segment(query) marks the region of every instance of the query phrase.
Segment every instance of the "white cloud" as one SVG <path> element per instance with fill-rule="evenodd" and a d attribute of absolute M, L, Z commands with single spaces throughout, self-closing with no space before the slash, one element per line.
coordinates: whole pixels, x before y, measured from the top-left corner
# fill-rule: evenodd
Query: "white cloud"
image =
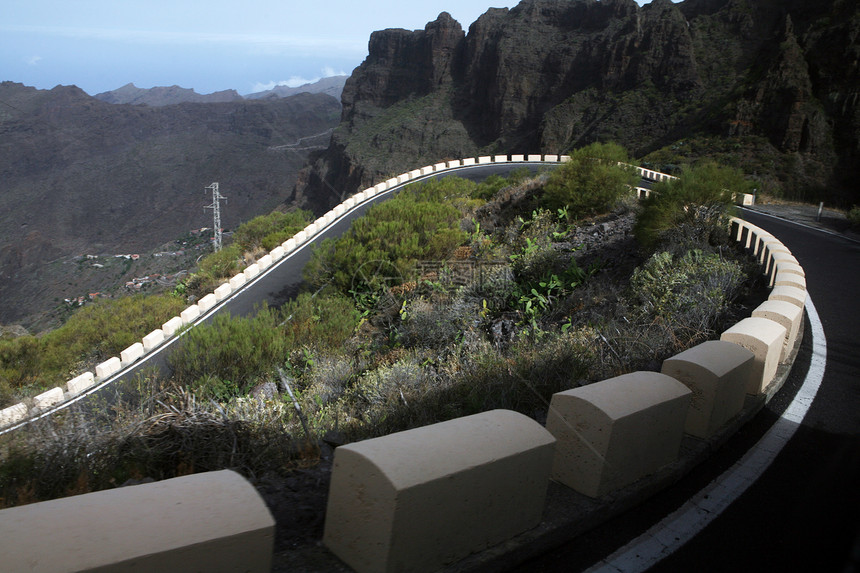
<path fill-rule="evenodd" d="M 41 56 L 35 55 L 27 58 L 25 58 L 25 61 L 28 65 L 33 66 L 38 65 L 39 61 L 43 59 Z"/>
<path fill-rule="evenodd" d="M 310 79 L 298 76 L 292 76 L 287 80 L 282 80 L 277 82 L 273 81 L 266 83 L 256 83 L 253 87 L 251 93 L 256 93 L 271 90 L 278 86 L 285 86 L 294 88 L 320 81 L 323 78 L 339 75 L 348 75 L 343 71 L 335 71 L 331 66 L 327 66 L 321 69 L 321 76 Z"/>

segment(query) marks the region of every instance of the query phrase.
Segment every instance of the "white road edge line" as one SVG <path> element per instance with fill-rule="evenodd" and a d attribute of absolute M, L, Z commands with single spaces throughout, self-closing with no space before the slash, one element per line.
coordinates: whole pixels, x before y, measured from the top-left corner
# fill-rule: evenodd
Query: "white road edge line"
<path fill-rule="evenodd" d="M 812 358 L 804 383 L 781 416 L 759 441 L 739 461 L 691 498 L 682 506 L 626 545 L 588 569 L 587 573 L 638 573 L 646 571 L 663 559 L 679 549 L 717 517 L 751 485 L 759 478 L 794 434 L 808 411 L 820 387 L 826 366 L 827 346 L 823 327 L 812 300 L 808 296 L 805 305 L 811 326 L 812 344 Z"/>

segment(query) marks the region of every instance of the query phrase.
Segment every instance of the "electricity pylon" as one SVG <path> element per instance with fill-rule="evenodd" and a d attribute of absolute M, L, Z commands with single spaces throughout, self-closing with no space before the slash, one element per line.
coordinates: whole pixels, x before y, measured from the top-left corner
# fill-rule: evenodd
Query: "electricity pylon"
<path fill-rule="evenodd" d="M 220 205 L 219 200 L 227 198 L 219 194 L 219 184 L 215 182 L 204 189 L 211 189 L 213 201 L 211 205 L 205 206 L 204 208 L 213 210 L 214 247 L 214 251 L 217 252 L 221 250 L 222 246 L 222 232 L 220 214 Z"/>

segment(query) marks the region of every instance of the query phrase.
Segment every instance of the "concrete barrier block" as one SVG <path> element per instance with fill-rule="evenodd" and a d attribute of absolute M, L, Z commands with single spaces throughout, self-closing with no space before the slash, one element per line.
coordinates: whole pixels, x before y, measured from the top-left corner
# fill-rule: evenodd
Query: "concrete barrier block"
<path fill-rule="evenodd" d="M 270 254 L 266 254 L 261 257 L 257 260 L 257 264 L 262 271 L 268 268 L 273 264 L 273 260 Z"/>
<path fill-rule="evenodd" d="M 229 284 L 231 288 L 235 291 L 242 287 L 247 281 L 247 277 L 245 276 L 244 272 L 243 272 L 236 275 L 229 280 Z"/>
<path fill-rule="evenodd" d="M 786 329 L 778 323 L 761 317 L 750 317 L 742 320 L 721 334 L 721 340 L 737 344 L 751 351 L 755 356 L 752 373 L 746 392 L 753 395 L 762 394 L 774 377 L 781 356 L 783 344 L 786 334 Z"/>
<path fill-rule="evenodd" d="M 347 209 L 345 205 L 343 204 L 339 204 L 341 205 L 336 206 L 333 210 L 334 217 L 337 218 L 341 217 L 345 213 Z"/>
<path fill-rule="evenodd" d="M 768 264 L 768 259 L 771 255 L 773 251 L 778 251 L 790 254 L 790 251 L 783 245 L 779 239 L 771 235 L 762 237 L 758 256 L 759 264 L 764 265 Z"/>
<path fill-rule="evenodd" d="M 143 337 L 142 342 L 145 353 L 152 350 L 162 343 L 165 339 L 165 332 L 161 329 L 156 329 Z"/>
<path fill-rule="evenodd" d="M 180 317 L 184 325 L 190 324 L 200 316 L 200 309 L 196 304 L 185 309 L 180 313 Z"/>
<path fill-rule="evenodd" d="M 0 410 L 0 427 L 11 425 L 26 418 L 28 414 L 28 409 L 23 403 L 19 403 Z"/>
<path fill-rule="evenodd" d="M 410 180 L 410 176 L 407 174 L 401 174 L 396 177 L 396 180 L 398 184 L 406 183 Z"/>
<path fill-rule="evenodd" d="M 730 238 L 736 241 L 740 241 L 741 237 L 741 233 L 744 222 L 736 217 L 732 217 L 730 220 Z"/>
<path fill-rule="evenodd" d="M 225 282 L 218 286 L 212 293 L 216 300 L 216 302 L 220 302 L 227 298 L 232 294 L 233 290 L 229 282 Z"/>
<path fill-rule="evenodd" d="M 777 270 L 775 274 L 772 286 L 791 286 L 803 290 L 807 290 L 807 284 L 804 276 L 784 270 Z"/>
<path fill-rule="evenodd" d="M 62 389 L 58 387 L 55 387 L 34 397 L 33 400 L 33 405 L 35 409 L 39 410 L 47 408 L 64 400 L 64 393 Z"/>
<path fill-rule="evenodd" d="M 692 391 L 691 402 L 685 422 L 685 430 L 688 434 L 705 439 L 709 438 L 727 422 L 735 417 L 743 408 L 747 388 L 753 369 L 754 356 L 752 352 L 738 345 L 724 341 L 707 341 L 664 361 L 661 372 L 681 382 Z"/>
<path fill-rule="evenodd" d="M 571 160 L 571 157 L 568 155 L 561 155 L 559 159 L 559 162 L 563 163 Z"/>
<path fill-rule="evenodd" d="M 462 159 L 462 165 L 465 166 L 475 165 L 476 163 L 476 159 L 472 157 L 473 158 L 466 158 Z"/>
<path fill-rule="evenodd" d="M 287 240 L 281 245 L 284 247 L 285 251 L 287 254 L 295 250 L 297 243 L 295 238 L 291 238 Z"/>
<path fill-rule="evenodd" d="M 93 372 L 86 372 L 68 381 L 66 385 L 68 393 L 73 395 L 82 392 L 95 384 L 95 378 Z"/>
<path fill-rule="evenodd" d="M 285 250 L 283 246 L 278 245 L 269 253 L 271 256 L 273 261 L 278 261 L 283 258 L 285 254 Z"/>
<path fill-rule="evenodd" d="M 448 167 L 447 163 L 438 163 L 434 165 L 434 170 L 435 172 L 442 171 L 448 168 Z"/>
<path fill-rule="evenodd" d="M 545 155 L 544 157 L 544 161 L 551 162 L 558 162 L 558 155 Z"/>
<path fill-rule="evenodd" d="M 166 337 L 171 337 L 175 334 L 181 329 L 184 324 L 183 318 L 179 317 L 174 317 L 169 320 L 163 324 L 161 329 L 164 333 Z"/>
<path fill-rule="evenodd" d="M 325 214 L 323 218 L 324 222 L 324 224 L 319 228 L 323 228 L 326 227 L 334 221 L 337 217 L 333 210 L 331 210 Z"/>
<path fill-rule="evenodd" d="M 544 428 L 526 416 L 508 410 L 495 410 L 336 448 L 325 523 L 324 544 L 356 571 L 434 571 L 448 563 L 509 538 L 538 524 L 542 516 L 552 457 L 554 439 Z"/>
<path fill-rule="evenodd" d="M 768 300 L 763 303 L 753 310 L 751 316 L 768 319 L 782 325 L 786 330 L 783 347 L 780 357 L 780 362 L 784 362 L 794 346 L 803 318 L 803 309 L 795 304 L 787 301 L 775 300 Z"/>
<path fill-rule="evenodd" d="M 308 233 L 304 230 L 302 230 L 295 234 L 293 238 L 295 239 L 297 246 L 305 242 L 308 238 Z"/>
<path fill-rule="evenodd" d="M 217 572 L 238 571 L 259 573 L 270 572 L 273 554 L 275 522 L 260 496 L 247 480 L 229 469 L 185 476 L 157 482 L 111 489 L 0 510 L 0 545 L 3 549 L 3 569 L 7 571 L 198 571 Z M 51 540 L 40 544 L 35 540 Z"/>
<path fill-rule="evenodd" d="M 387 179 L 385 183 L 388 189 L 394 187 L 400 183 L 400 182 L 397 177 L 392 177 L 394 178 Z"/>
<path fill-rule="evenodd" d="M 197 305 L 200 310 L 201 314 L 205 313 L 216 305 L 218 301 L 216 295 L 213 293 L 209 293 L 201 298 L 198 302 Z"/>
<path fill-rule="evenodd" d="M 355 206 L 356 202 L 356 200 L 355 196 L 351 196 L 341 204 L 348 210 Z"/>
<path fill-rule="evenodd" d="M 365 201 L 367 199 L 367 195 L 366 191 L 363 191 L 355 195 L 356 201 L 357 203 L 361 203 Z"/>
<path fill-rule="evenodd" d="M 546 427 L 557 439 L 552 475 L 553 479 L 591 497 L 599 497 L 626 486 L 674 461 L 678 455 L 692 392 L 680 382 L 664 374 L 653 372 L 634 372 L 589 385 L 554 394 L 550 406 Z"/>
<path fill-rule="evenodd" d="M 313 222 L 309 224 L 304 228 L 305 235 L 308 239 L 315 235 L 318 230 L 318 227 L 316 223 L 317 222 Z"/>
<path fill-rule="evenodd" d="M 477 158 L 478 165 L 479 164 L 488 164 L 492 162 L 492 157 L 490 156 L 481 156 Z"/>
<path fill-rule="evenodd" d="M 423 176 L 427 175 L 432 174 L 434 170 L 433 166 L 427 166 L 420 168 L 420 174 Z"/>
<path fill-rule="evenodd" d="M 462 166 L 462 164 L 461 160 L 450 160 L 446 162 L 446 165 L 448 169 L 454 168 Z"/>
<path fill-rule="evenodd" d="M 416 169 L 409 172 L 410 180 L 413 179 L 417 178 L 421 176 L 421 171 L 420 169 Z"/>
<path fill-rule="evenodd" d="M 763 264 L 763 251 L 767 240 L 772 240 L 776 241 L 775 237 L 759 228 L 755 228 L 753 231 L 754 235 L 752 239 L 751 248 L 753 256 L 755 256 L 760 264 Z"/>
<path fill-rule="evenodd" d="M 734 199 L 735 204 L 743 206 L 750 206 L 754 205 L 754 195 L 750 194 L 742 193 L 736 193 Z"/>
<path fill-rule="evenodd" d="M 774 252 L 767 268 L 764 273 L 768 278 L 771 287 L 775 279 L 776 273 L 783 269 L 786 272 L 791 272 L 805 276 L 796 258 L 791 254 L 783 252 Z"/>
<path fill-rule="evenodd" d="M 514 154 L 516 155 L 511 155 L 511 157 L 510 161 L 513 162 L 521 162 L 525 161 L 525 156 L 520 154 Z"/>
<path fill-rule="evenodd" d="M 528 155 L 528 161 L 533 162 L 537 162 L 542 161 L 542 156 L 538 154 L 532 154 Z"/>
<path fill-rule="evenodd" d="M 122 366 L 124 367 L 133 363 L 145 354 L 143 343 L 137 342 L 122 351 L 120 357 Z"/>
<path fill-rule="evenodd" d="M 261 270 L 257 263 L 253 263 L 246 268 L 243 273 L 246 278 L 246 280 L 250 280 L 259 275 Z"/>
<path fill-rule="evenodd" d="M 786 301 L 796 305 L 802 309 L 805 304 L 807 294 L 805 290 L 790 286 L 776 286 L 771 291 L 767 300 Z"/>
<path fill-rule="evenodd" d="M 381 193 L 387 190 L 388 188 L 388 184 L 387 182 L 383 182 L 378 184 L 373 187 L 374 191 L 374 195 Z"/>
<path fill-rule="evenodd" d="M 508 162 L 508 156 L 506 155 L 495 155 L 492 160 L 496 163 L 504 163 Z"/>

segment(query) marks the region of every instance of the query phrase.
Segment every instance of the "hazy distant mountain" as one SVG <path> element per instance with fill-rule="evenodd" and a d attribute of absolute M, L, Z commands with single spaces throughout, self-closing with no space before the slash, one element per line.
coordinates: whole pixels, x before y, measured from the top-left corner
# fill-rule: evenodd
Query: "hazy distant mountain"
<path fill-rule="evenodd" d="M 273 89 L 250 94 L 244 97 L 234 90 L 226 90 L 205 94 L 199 94 L 193 89 L 183 88 L 175 85 L 168 87 L 138 88 L 132 82 L 117 89 L 97 94 L 92 97 L 108 103 L 117 104 L 147 105 L 155 107 L 185 103 L 219 103 L 241 101 L 245 99 L 253 100 L 282 98 L 304 93 L 316 94 L 320 93 L 332 96 L 339 101 L 345 83 L 348 76 L 343 75 L 324 78 L 316 82 L 310 83 L 297 87 L 278 86 Z"/>
<path fill-rule="evenodd" d="M 277 86 L 270 90 L 250 94 L 246 96 L 246 99 L 262 99 L 278 97 L 285 97 L 295 95 L 299 93 L 323 93 L 332 96 L 339 100 L 344 86 L 349 76 L 343 75 L 338 76 L 333 76 L 321 79 L 317 82 L 305 84 L 299 87 Z"/>
<path fill-rule="evenodd" d="M 152 106 L 162 106 L 188 102 L 195 103 L 218 103 L 238 101 L 244 99 L 234 90 L 225 90 L 207 94 L 198 94 L 192 89 L 183 88 L 178 86 L 145 88 L 138 88 L 132 82 L 115 90 L 96 94 L 94 98 L 113 104 L 142 104 Z"/>
<path fill-rule="evenodd" d="M 324 94 L 304 94 L 271 100 L 195 103 L 157 107 L 145 105 L 110 104 L 91 97 L 75 86 L 61 86 L 43 91 L 12 82 L 1 82 L 0 91 L 0 127 L 0 324 L 20 323 L 30 328 L 34 314 L 49 310 L 65 298 L 102 290 L 107 286 L 96 282 L 83 284 L 78 266 L 68 263 L 71 256 L 86 254 L 146 252 L 193 229 L 212 225 L 205 186 L 217 181 L 228 200 L 222 211 L 223 228 L 229 229 L 284 202 L 293 187 L 298 172 L 313 147 L 324 147 L 340 117 L 340 102 Z M 113 275 L 102 278 L 110 283 L 121 279 Z"/>

